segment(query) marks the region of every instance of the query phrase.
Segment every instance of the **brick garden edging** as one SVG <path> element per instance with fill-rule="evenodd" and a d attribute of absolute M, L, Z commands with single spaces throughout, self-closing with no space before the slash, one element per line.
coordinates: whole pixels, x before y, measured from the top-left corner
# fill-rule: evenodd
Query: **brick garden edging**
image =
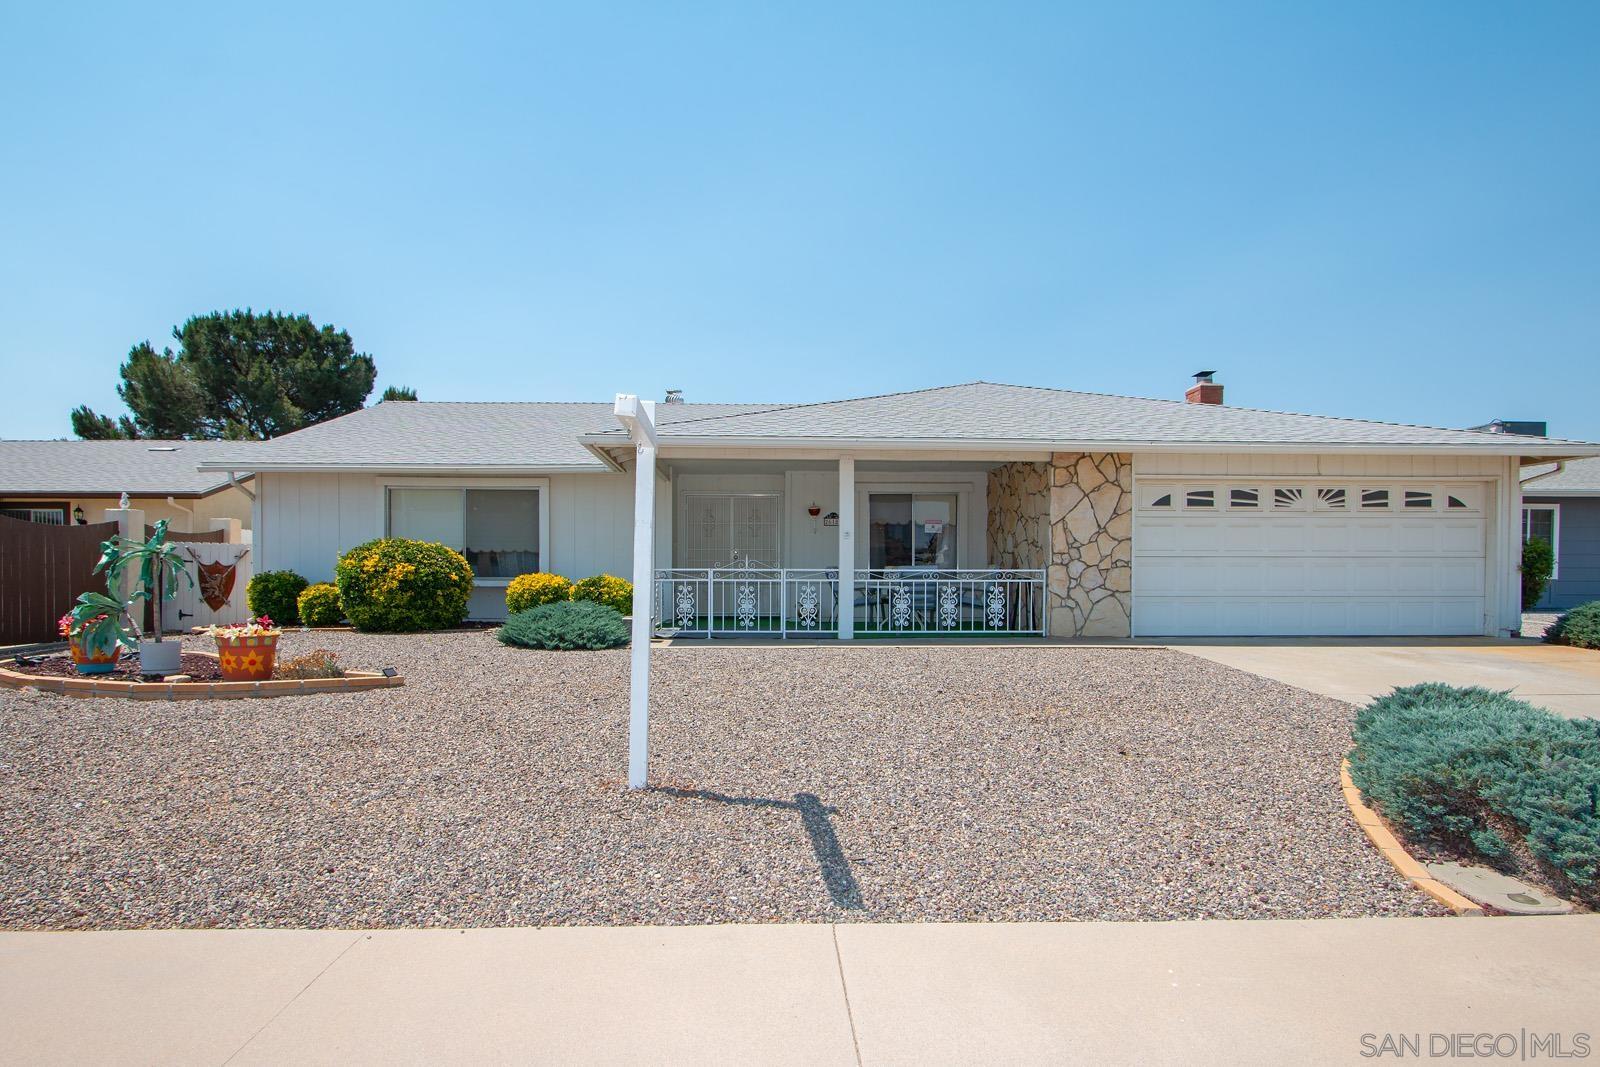
<path fill-rule="evenodd" d="M 29 675 L 13 669 L 16 661 L 12 658 L 0 662 L 0 686 L 17 689 L 28 688 L 75 697 L 114 697 L 155 700 L 258 698 L 277 696 L 351 691 L 402 686 L 405 679 L 399 675 L 390 677 L 371 671 L 348 670 L 343 678 L 289 679 L 249 682 L 210 681 L 202 682 L 147 682 L 99 679 L 92 676 L 68 677 Z M 215 659 L 215 653 L 192 653 Z"/>
<path fill-rule="evenodd" d="M 1485 914 L 1481 906 L 1433 878 L 1424 867 L 1408 853 L 1376 812 L 1365 804 L 1349 773 L 1349 759 L 1341 759 L 1340 778 L 1344 797 L 1355 819 L 1371 842 L 1391 865 L 1416 888 L 1459 916 L 1481 916 Z"/>

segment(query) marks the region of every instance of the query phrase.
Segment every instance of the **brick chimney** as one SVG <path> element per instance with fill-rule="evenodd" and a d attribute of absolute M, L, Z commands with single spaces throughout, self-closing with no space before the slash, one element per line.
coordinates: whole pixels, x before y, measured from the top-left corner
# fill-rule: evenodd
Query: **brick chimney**
<path fill-rule="evenodd" d="M 1185 399 L 1188 403 L 1218 405 L 1223 405 L 1223 385 L 1213 382 L 1213 376 L 1216 372 L 1212 370 L 1205 370 L 1194 373 L 1195 383 L 1186 390 Z"/>

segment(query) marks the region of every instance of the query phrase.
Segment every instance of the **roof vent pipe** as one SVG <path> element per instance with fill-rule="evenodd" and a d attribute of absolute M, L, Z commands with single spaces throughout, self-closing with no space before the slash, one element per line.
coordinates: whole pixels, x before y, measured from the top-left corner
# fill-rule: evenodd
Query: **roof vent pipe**
<path fill-rule="evenodd" d="M 667 389 L 665 395 L 665 404 L 684 404 L 683 390 L 679 389 Z"/>
<path fill-rule="evenodd" d="M 1218 405 L 1223 404 L 1223 385 L 1213 382 L 1214 370 L 1194 371 L 1195 384 L 1189 387 L 1184 397 L 1188 403 Z"/>

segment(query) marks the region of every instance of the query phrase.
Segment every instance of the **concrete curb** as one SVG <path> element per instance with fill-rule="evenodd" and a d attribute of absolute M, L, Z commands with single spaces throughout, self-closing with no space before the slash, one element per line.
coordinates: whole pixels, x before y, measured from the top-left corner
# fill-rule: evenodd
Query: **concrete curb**
<path fill-rule="evenodd" d="M 1340 778 L 1343 795 L 1353 816 L 1370 841 L 1393 867 L 1415 887 L 1458 916 L 1484 916 L 1481 906 L 1433 878 L 1421 864 L 1410 856 L 1375 811 L 1365 804 L 1350 775 L 1348 759 L 1341 759 Z"/>
<path fill-rule="evenodd" d="M 14 670 L 15 658 L 0 660 L 0 687 L 17 689 L 32 688 L 40 691 L 76 697 L 118 697 L 151 700 L 221 699 L 355 691 L 404 685 L 403 675 L 386 676 L 372 671 L 348 670 L 342 678 L 273 680 L 254 682 L 150 682 L 101 679 L 93 675 L 74 677 L 32 675 Z M 194 651 L 199 655 L 215 660 L 215 653 Z"/>

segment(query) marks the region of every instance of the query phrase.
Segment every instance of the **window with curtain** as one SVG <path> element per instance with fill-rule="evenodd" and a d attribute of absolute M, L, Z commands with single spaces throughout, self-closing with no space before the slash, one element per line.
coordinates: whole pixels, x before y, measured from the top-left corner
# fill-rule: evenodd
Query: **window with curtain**
<path fill-rule="evenodd" d="M 397 487 L 388 490 L 388 533 L 392 536 L 439 542 L 462 552 L 478 578 L 508 578 L 540 570 L 539 520 L 540 496 L 539 489 L 453 488 L 423 488 Z"/>
<path fill-rule="evenodd" d="M 1525 505 L 1522 512 L 1523 524 L 1523 540 L 1527 541 L 1537 538 L 1545 541 L 1552 546 L 1552 579 L 1558 576 L 1560 546 L 1558 542 L 1559 512 L 1557 505 Z"/>

